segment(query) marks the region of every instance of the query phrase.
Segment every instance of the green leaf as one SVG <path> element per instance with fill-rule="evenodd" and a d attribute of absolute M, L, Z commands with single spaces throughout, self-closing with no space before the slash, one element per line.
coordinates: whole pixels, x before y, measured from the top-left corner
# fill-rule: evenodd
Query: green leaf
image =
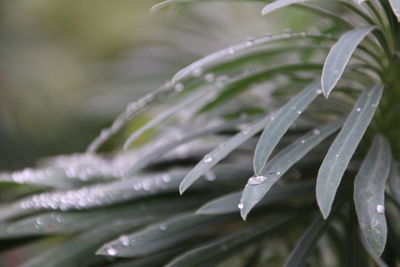
<path fill-rule="evenodd" d="M 303 3 L 306 1 L 304 0 L 277 0 L 265 6 L 262 10 L 262 15 L 265 15 L 270 13 L 278 9 L 283 8 L 292 4 L 296 4 Z"/>
<path fill-rule="evenodd" d="M 174 86 L 168 82 L 155 90 L 147 94 L 139 99 L 128 104 L 126 108 L 113 122 L 111 126 L 102 130 L 100 134 L 91 142 L 87 148 L 87 153 L 93 153 L 97 151 L 110 137 L 116 133 L 129 121 L 136 115 L 144 109 L 150 104 L 154 102 L 160 96 L 174 90 Z"/>
<path fill-rule="evenodd" d="M 275 147 L 292 124 L 308 106 L 321 92 L 319 80 L 313 82 L 288 102 L 270 117 L 271 119 L 266 126 L 260 138 L 255 151 L 253 167 L 256 175 L 259 175 L 261 171 L 264 167 L 270 155 Z"/>
<path fill-rule="evenodd" d="M 370 149 L 355 179 L 354 188 L 354 198 L 355 206 L 361 230 L 369 246 L 375 255 L 379 257 L 382 253 L 385 247 L 386 241 L 387 229 L 386 220 L 384 212 L 384 194 L 386 181 L 390 172 L 391 158 L 391 150 L 390 145 L 383 136 L 376 136 Z"/>
<path fill-rule="evenodd" d="M 188 171 L 184 169 L 158 174 L 149 174 L 124 180 L 104 184 L 100 184 L 82 187 L 78 189 L 63 191 L 56 191 L 41 193 L 24 198 L 14 203 L 4 204 L 0 210 L 0 219 L 6 219 L 25 214 L 45 209 L 75 210 L 86 209 L 114 204 L 147 196 L 151 196 L 161 192 L 170 192 L 176 189 L 181 179 Z"/>
<path fill-rule="evenodd" d="M 285 172 L 317 145 L 336 131 L 342 126 L 344 120 L 337 120 L 320 129 L 315 129 L 291 144 L 274 156 L 261 171 L 258 176 L 250 178 L 245 188 L 240 202 L 241 204 L 241 214 L 244 220 L 248 214 L 257 203 L 264 198 L 264 197 L 275 183 L 280 179 Z"/>
<path fill-rule="evenodd" d="M 330 93 L 336 85 L 343 73 L 352 55 L 361 41 L 373 30 L 376 28 L 374 27 L 365 27 L 363 28 L 357 28 L 349 31 L 344 34 L 331 49 L 325 61 L 322 73 L 321 82 L 323 92 L 326 98 Z"/>
<path fill-rule="evenodd" d="M 55 247 L 33 258 L 20 266 L 25 267 L 42 267 L 44 266 L 49 267 L 72 266 L 91 266 L 95 263 L 99 263 L 104 262 L 104 258 L 96 256 L 94 253 L 96 248 L 108 240 L 122 234 L 122 233 L 136 229 L 146 223 L 143 221 L 139 222 L 130 220 L 117 220 L 104 225 L 100 226 L 75 236 Z M 151 223 L 150 219 L 147 223 Z"/>
<path fill-rule="evenodd" d="M 222 217 L 198 215 L 191 213 L 187 213 L 159 223 L 152 225 L 142 230 L 126 235 L 121 238 L 111 241 L 99 248 L 96 254 L 103 255 L 108 255 L 122 257 L 136 257 L 154 253 L 191 238 L 195 235 L 200 233 L 208 228 L 224 221 L 230 217 L 226 216 Z M 112 250 L 112 255 L 108 252 Z"/>
<path fill-rule="evenodd" d="M 123 180 L 111 183 L 88 186 L 73 190 L 47 192 L 30 196 L 12 203 L 4 204 L 0 207 L 0 220 L 4 220 L 42 210 L 82 210 L 108 206 L 130 200 L 134 200 L 161 194 L 174 192 L 177 188 L 184 175 L 188 173 L 188 169 L 173 169 L 167 172 L 156 173 L 133 177 Z M 225 188 L 229 189 L 229 186 L 235 185 L 252 172 L 247 162 L 242 164 L 225 164 L 218 166 L 212 175 L 218 178 L 213 182 L 223 184 Z M 195 188 L 207 188 L 210 182 L 204 178 Z"/>
<path fill-rule="evenodd" d="M 172 81 L 175 84 L 183 80 L 188 79 L 192 77 L 194 72 L 204 72 L 208 69 L 219 64 L 225 64 L 226 60 L 239 57 L 254 52 L 254 48 L 265 45 L 269 44 L 283 41 L 287 40 L 308 39 L 306 38 L 315 39 L 323 39 L 330 40 L 331 38 L 330 36 L 318 34 L 309 34 L 303 32 L 299 33 L 295 33 L 272 36 L 270 36 L 252 40 L 247 40 L 238 44 L 218 51 L 208 55 L 191 64 L 184 68 L 179 71 L 173 76 Z"/>
<path fill-rule="evenodd" d="M 198 196 L 184 199 L 171 198 L 147 199 L 143 201 L 134 203 L 97 210 L 65 212 L 49 212 L 21 219 L 14 222 L 10 222 L 7 231 L 11 233 L 26 235 L 75 232 L 79 230 L 83 230 L 111 221 L 116 218 L 122 219 L 131 218 L 132 221 L 140 222 L 142 220 L 148 221 L 152 218 L 159 218 L 180 211 L 197 206 L 201 201 L 201 197 Z"/>
<path fill-rule="evenodd" d="M 397 19 L 400 23 L 400 0 L 389 0 L 390 4 L 392 8 L 393 12 L 397 18 Z"/>
<path fill-rule="evenodd" d="M 390 174 L 389 177 L 388 181 L 390 192 L 391 194 L 398 204 L 400 204 L 400 181 L 399 166 L 397 162 L 393 159 L 392 161 Z"/>
<path fill-rule="evenodd" d="M 23 170 L 10 173 L 0 173 L 0 183 L 6 183 L 27 184 L 37 186 L 42 186 L 54 188 L 59 189 L 69 189 L 75 187 L 80 182 L 76 179 L 72 179 L 67 176 L 64 170 L 60 168 L 33 169 L 28 168 Z"/>
<path fill-rule="evenodd" d="M 203 88 L 199 91 L 192 94 L 169 109 L 160 113 L 155 117 L 138 130 L 133 133 L 129 137 L 123 145 L 124 149 L 128 149 L 130 144 L 134 141 L 141 135 L 148 130 L 156 126 L 180 110 L 188 106 L 188 105 L 192 105 L 196 102 L 203 102 L 200 100 L 208 99 L 207 95 L 208 97 L 212 93 L 216 93 L 216 90 L 210 91 L 210 89 L 216 89 L 214 88 L 210 88 L 206 87 L 208 88 Z"/>
<path fill-rule="evenodd" d="M 258 204 L 261 206 L 267 205 L 273 203 L 290 198 L 294 197 L 298 197 L 302 195 L 311 193 L 314 188 L 314 182 L 300 182 L 298 183 L 290 184 L 283 186 L 273 186 L 268 195 Z M 238 210 L 238 204 L 240 201 L 242 195 L 242 191 L 238 191 L 218 198 L 210 201 L 205 204 L 197 210 L 197 214 L 204 214 L 208 215 L 225 214 L 239 211 Z"/>
<path fill-rule="evenodd" d="M 179 189 L 181 194 L 190 186 L 204 174 L 208 171 L 220 161 L 225 158 L 228 154 L 248 140 L 258 132 L 261 131 L 270 120 L 269 116 L 265 118 L 241 131 L 234 136 L 223 143 L 211 152 L 204 156 L 203 160 L 198 163 L 185 177 L 180 184 Z"/>
<path fill-rule="evenodd" d="M 359 98 L 340 132 L 329 149 L 322 163 L 318 173 L 316 191 L 318 204 L 322 213 L 325 218 L 329 215 L 334 198 L 344 173 L 350 161 L 374 114 L 383 92 L 383 86 L 377 85 L 365 90 Z"/>
<path fill-rule="evenodd" d="M 240 119 L 239 120 L 227 121 L 213 121 L 211 120 L 205 125 L 198 126 L 194 128 L 190 125 L 190 129 L 185 128 L 181 129 L 178 133 L 176 131 L 171 133 L 168 135 L 161 135 L 159 139 L 153 141 L 147 146 L 140 150 L 137 157 L 131 162 L 131 166 L 127 172 L 127 175 L 133 175 L 139 170 L 145 167 L 154 161 L 158 159 L 164 155 L 168 152 L 178 147 L 179 145 L 187 143 L 197 138 L 207 135 L 226 130 L 233 130 L 239 123 L 243 123 L 244 121 Z"/>
<path fill-rule="evenodd" d="M 274 217 L 255 226 L 234 234 L 212 242 L 189 251 L 179 256 L 165 266 L 172 267 L 208 266 L 213 266 L 220 262 L 227 257 L 232 256 L 232 254 L 246 246 L 264 238 L 270 235 L 276 234 L 278 230 L 292 222 L 299 215 L 286 215 L 288 216 Z"/>
<path fill-rule="evenodd" d="M 300 267 L 304 266 L 308 263 L 308 259 L 315 248 L 318 241 L 321 236 L 325 231 L 331 220 L 325 220 L 320 214 L 309 227 L 303 235 L 298 243 L 296 244 L 295 248 L 290 255 L 285 263 L 285 267 Z"/>

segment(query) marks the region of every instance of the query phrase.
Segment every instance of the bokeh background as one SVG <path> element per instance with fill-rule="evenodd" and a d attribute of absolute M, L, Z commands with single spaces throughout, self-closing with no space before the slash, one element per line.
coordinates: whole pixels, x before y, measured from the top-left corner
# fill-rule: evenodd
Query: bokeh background
<path fill-rule="evenodd" d="M 262 3 L 220 3 L 214 1 L 186 6 L 178 6 L 152 14 L 148 10 L 158 1 L 138 0 L 83 0 L 23 0 L 18 1 L 0 1 L 0 170 L 11 170 L 33 165 L 38 158 L 52 155 L 82 152 L 102 128 L 110 124 L 115 116 L 124 110 L 125 106 L 145 93 L 158 87 L 180 68 L 206 54 L 239 42 L 250 37 L 261 37 L 267 34 L 285 31 L 284 26 L 277 24 L 273 16 L 267 21 L 260 13 Z M 290 9 L 286 17 L 293 26 L 290 30 L 297 31 L 308 29 L 313 18 Z M 119 149 L 120 142 L 113 140 L 102 149 L 107 150 Z M 126 128 L 116 139 L 126 136 L 132 128 Z M 131 127 L 139 123 L 139 119 L 132 122 Z"/>

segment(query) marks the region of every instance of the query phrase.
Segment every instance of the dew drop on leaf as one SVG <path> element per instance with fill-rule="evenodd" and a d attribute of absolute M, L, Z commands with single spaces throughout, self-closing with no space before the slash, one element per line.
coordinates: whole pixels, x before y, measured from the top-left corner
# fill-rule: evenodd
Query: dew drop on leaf
<path fill-rule="evenodd" d="M 383 205 L 377 205 L 376 209 L 378 213 L 383 213 L 385 209 Z"/>
<path fill-rule="evenodd" d="M 252 185 L 256 185 L 264 183 L 267 179 L 267 177 L 265 176 L 261 176 L 262 175 L 258 176 L 254 176 L 252 177 L 248 180 L 248 184 Z"/>
<path fill-rule="evenodd" d="M 205 155 L 203 161 L 206 163 L 208 163 L 212 161 L 214 159 L 209 155 Z"/>
<path fill-rule="evenodd" d="M 112 247 L 108 247 L 105 252 L 107 253 L 105 254 L 112 256 L 116 255 L 117 252 L 116 249 L 115 249 Z"/>

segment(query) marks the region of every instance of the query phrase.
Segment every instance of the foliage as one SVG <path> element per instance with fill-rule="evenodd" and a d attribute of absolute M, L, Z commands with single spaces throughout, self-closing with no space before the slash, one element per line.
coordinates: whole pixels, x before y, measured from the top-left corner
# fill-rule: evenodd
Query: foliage
<path fill-rule="evenodd" d="M 286 33 L 257 39 L 249 38 L 243 42 L 211 54 L 182 69 L 161 87 L 129 105 L 124 113 L 90 145 L 86 154 L 55 157 L 41 163 L 37 169 L 3 174 L 1 180 L 8 193 L 3 199 L 8 202 L 0 207 L 1 238 L 8 241 L 3 249 L 32 240 L 43 246 L 39 237 L 46 236 L 54 245 L 26 262 L 24 266 L 83 266 L 108 264 L 114 266 L 193 266 L 222 264 L 228 266 L 306 266 L 369 266 L 374 264 L 394 266 L 400 259 L 397 249 L 399 230 L 397 225 L 400 194 L 398 164 L 400 152 L 398 115 L 400 111 L 400 83 L 397 75 L 400 64 L 400 42 L 399 1 L 314 1 L 279 0 L 267 3 L 261 12 L 265 15 L 290 6 L 316 14 L 330 24 L 319 32 Z M 109 155 L 95 153 L 113 135 L 144 110 L 156 107 L 161 103 L 169 103 L 171 108 L 164 108 L 142 128 L 132 134 L 124 145 L 125 150 Z M 132 146 L 136 139 L 151 129 L 155 130 L 155 136 L 141 147 Z M 168 0 L 152 8 L 159 11 L 171 5 L 183 5 L 197 1 Z"/>

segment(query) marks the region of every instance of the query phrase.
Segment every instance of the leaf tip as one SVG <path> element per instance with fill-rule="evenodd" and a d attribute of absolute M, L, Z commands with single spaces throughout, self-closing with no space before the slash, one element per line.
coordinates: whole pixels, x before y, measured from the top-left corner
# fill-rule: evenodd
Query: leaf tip
<path fill-rule="evenodd" d="M 188 186 L 186 185 L 182 182 L 181 182 L 179 187 L 179 191 L 180 195 L 184 195 L 182 194 L 187 190 Z"/>

